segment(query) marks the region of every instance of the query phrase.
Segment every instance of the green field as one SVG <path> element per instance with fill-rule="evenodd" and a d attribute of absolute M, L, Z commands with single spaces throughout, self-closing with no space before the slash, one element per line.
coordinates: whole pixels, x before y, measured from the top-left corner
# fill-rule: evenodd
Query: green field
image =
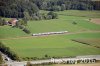
<path fill-rule="evenodd" d="M 90 44 L 92 44 L 100 46 L 100 32 L 96 32 L 96 31 L 100 31 L 100 25 L 89 22 L 89 19 L 92 18 L 100 18 L 100 11 L 86 11 L 70 10 L 66 10 L 68 11 L 63 11 L 57 12 L 58 14 L 58 19 L 47 20 L 33 21 L 29 21 L 28 24 L 27 28 L 31 31 L 31 34 L 28 35 L 21 30 L 22 29 L 15 28 L 11 28 L 11 26 L 0 26 L 0 41 L 1 41 L 8 47 L 10 47 L 10 49 L 19 55 L 21 58 L 26 57 L 35 57 L 42 58 L 46 55 L 53 57 L 54 56 L 58 57 L 69 56 L 86 55 L 96 55 L 100 54 L 100 48 L 96 48 L 96 47 L 80 43 L 71 40 L 74 39 L 78 39 L 78 40 L 86 42 L 89 41 Z M 54 32 L 59 31 L 68 31 L 69 33 L 70 34 L 56 35 L 36 37 L 32 37 L 30 36 L 34 33 L 51 32 Z M 26 36 L 29 38 L 20 38 L 24 36 Z M 45 13 L 45 11 L 40 11 L 43 13 Z M 73 22 L 75 22 L 78 24 L 73 24 Z M 96 41 L 98 38 L 98 42 Z M 82 33 L 77 33 L 80 32 Z M 47 14 L 47 11 L 46 12 Z M 91 32 L 88 32 L 89 31 Z M 14 38 L 16 39 L 13 39 Z"/>
<path fill-rule="evenodd" d="M 61 57 L 62 56 L 70 56 L 83 55 L 100 54 L 100 49 L 97 48 L 92 46 L 86 45 L 76 42 L 69 40 L 72 39 L 76 38 L 77 35 L 77 38 L 88 38 L 88 39 L 92 37 L 92 38 L 96 38 L 100 39 L 100 33 L 83 33 L 81 34 L 65 35 L 54 36 L 38 37 L 29 38 L 27 39 L 28 38 L 21 39 L 23 38 L 15 39 L 3 40 L 3 43 L 7 46 L 9 47 L 14 51 L 21 57 L 37 57 L 41 58 L 45 56 L 46 54 L 52 57 L 55 56 Z M 97 36 L 94 36 L 95 35 Z"/>
<path fill-rule="evenodd" d="M 62 31 L 66 30 L 70 32 L 86 31 L 91 30 L 100 30 L 100 25 L 95 24 L 88 21 L 90 17 L 89 16 L 96 18 L 98 18 L 100 16 L 99 11 L 79 11 L 75 10 L 77 11 L 73 10 L 67 10 L 69 11 L 65 11 L 61 12 L 63 11 L 57 12 L 59 16 L 58 19 L 49 20 L 35 21 L 29 21 L 28 26 L 28 27 L 31 31 L 33 33 L 45 32 L 56 31 Z M 72 23 L 74 22 L 78 23 L 75 25 Z M 81 17 L 85 15 L 87 17 Z M 67 15 L 69 14 L 73 16 L 71 16 Z M 43 14 L 45 11 L 42 11 Z"/>
<path fill-rule="evenodd" d="M 96 38 L 92 39 L 74 39 L 75 41 L 85 44 L 90 45 L 95 47 L 100 48 L 100 39 L 96 39 L 98 38 L 94 39 Z"/>
<path fill-rule="evenodd" d="M 21 36 L 26 36 L 28 35 L 21 30 L 17 28 L 13 28 L 10 26 L 0 26 L 0 39 L 4 38 L 8 38 Z"/>

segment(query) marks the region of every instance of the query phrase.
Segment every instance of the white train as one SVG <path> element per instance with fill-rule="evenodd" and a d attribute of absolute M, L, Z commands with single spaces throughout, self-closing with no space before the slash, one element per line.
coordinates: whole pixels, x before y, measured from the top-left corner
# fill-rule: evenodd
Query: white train
<path fill-rule="evenodd" d="M 63 34 L 69 32 L 67 31 L 61 31 L 59 32 L 50 32 L 42 33 L 32 34 L 32 36 L 37 36 L 46 35 L 57 34 Z"/>

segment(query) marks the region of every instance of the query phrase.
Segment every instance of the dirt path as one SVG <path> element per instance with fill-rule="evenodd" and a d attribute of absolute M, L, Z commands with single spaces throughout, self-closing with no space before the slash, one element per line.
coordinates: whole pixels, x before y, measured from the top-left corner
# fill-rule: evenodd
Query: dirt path
<path fill-rule="evenodd" d="M 54 65 L 52 66 L 100 66 L 100 63 L 95 63 L 91 64 L 79 64 L 67 65 L 62 64 Z"/>
<path fill-rule="evenodd" d="M 56 35 L 65 35 L 63 34 L 68 35 L 74 34 L 87 33 L 96 33 L 100 32 L 100 31 L 82 31 L 80 32 L 73 32 L 75 33 L 71 32 L 70 32 L 62 34 L 57 34 L 47 35 L 35 36 L 25 36 L 21 37 L 9 38 L 3 38 L 5 39 L 1 38 L 0 39 L 0 40 L 4 40 L 17 39 L 27 38 L 40 37 L 44 37 Z"/>
<path fill-rule="evenodd" d="M 100 26 L 100 18 L 94 18 L 96 19 L 91 19 L 91 22 L 96 23 L 94 24 L 99 24 Z"/>

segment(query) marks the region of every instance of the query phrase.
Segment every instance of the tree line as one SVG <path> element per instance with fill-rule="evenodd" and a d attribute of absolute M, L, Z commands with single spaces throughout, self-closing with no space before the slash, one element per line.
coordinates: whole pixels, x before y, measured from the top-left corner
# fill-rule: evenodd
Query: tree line
<path fill-rule="evenodd" d="M 54 11 L 60 11 L 72 9 L 77 10 L 94 10 L 99 9 L 97 7 L 99 6 L 95 5 L 99 2 L 95 2 L 90 0 L 0 0 L 0 16 L 4 17 L 13 18 L 22 18 L 26 16 L 29 16 L 34 19 L 34 18 L 38 18 L 36 16 L 40 17 L 42 15 L 39 14 L 39 10 L 43 10 Z"/>
<path fill-rule="evenodd" d="M 3 62 L 3 59 L 1 53 L 0 55 L 0 64 L 4 63 Z"/>
<path fill-rule="evenodd" d="M 19 57 L 16 55 L 18 54 L 16 54 L 12 51 L 11 51 L 9 47 L 6 47 L 1 41 L 0 43 L 0 51 L 5 54 L 13 60 L 19 60 Z"/>

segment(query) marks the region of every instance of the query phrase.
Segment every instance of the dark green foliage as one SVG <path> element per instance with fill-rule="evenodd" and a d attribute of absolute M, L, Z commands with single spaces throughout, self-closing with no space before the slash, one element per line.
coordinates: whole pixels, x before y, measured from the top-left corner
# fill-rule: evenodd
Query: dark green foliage
<path fill-rule="evenodd" d="M 24 28 L 23 31 L 28 34 L 32 33 L 26 28 Z"/>
<path fill-rule="evenodd" d="M 45 57 L 48 58 L 48 55 L 46 53 Z"/>
<path fill-rule="evenodd" d="M 69 9 L 80 10 L 100 10 L 99 6 L 100 8 L 100 1 L 86 0 L 0 0 L 0 16 L 7 17 L 12 18 L 10 17 L 17 18 L 23 18 L 23 17 L 28 20 L 29 19 L 31 19 L 33 14 L 37 14 L 39 11 L 39 9 L 53 11 L 61 11 Z M 37 18 L 39 16 L 35 16 L 37 20 Z"/>
<path fill-rule="evenodd" d="M 52 19 L 52 15 L 47 15 L 45 19 L 49 20 Z"/>
<path fill-rule="evenodd" d="M 76 25 L 78 23 L 74 22 L 72 24 Z"/>
<path fill-rule="evenodd" d="M 52 16 L 52 19 L 57 19 L 58 17 L 57 13 L 55 13 L 52 11 L 51 11 L 47 14 Z"/>
<path fill-rule="evenodd" d="M 0 64 L 4 63 L 3 62 L 3 59 L 1 53 L 0 55 Z"/>
<path fill-rule="evenodd" d="M 18 54 L 16 54 L 10 50 L 10 48 L 5 46 L 1 41 L 0 43 L 0 51 L 7 55 L 9 57 L 13 60 L 19 60 L 19 57 L 16 55 Z"/>
<path fill-rule="evenodd" d="M 31 17 L 31 14 L 33 14 L 39 11 L 39 10 L 36 4 L 31 2 L 32 1 L 20 0 L 8 0 L 10 1 L 6 0 L 0 0 L 1 5 L 0 6 L 0 16 L 7 17 L 12 18 L 10 17 L 15 18 L 23 18 L 25 16 L 24 13 L 26 10 L 27 10 Z"/>
<path fill-rule="evenodd" d="M 20 29 L 24 29 L 26 27 L 22 25 L 19 26 Z"/>
<path fill-rule="evenodd" d="M 21 30 L 28 34 L 32 33 L 26 28 L 24 27 L 27 26 L 27 19 L 23 18 L 24 19 L 20 19 L 16 24 L 14 27 L 21 29 L 23 29 Z"/>
<path fill-rule="evenodd" d="M 0 26 L 3 26 L 7 24 L 7 23 L 4 19 L 0 18 Z"/>

